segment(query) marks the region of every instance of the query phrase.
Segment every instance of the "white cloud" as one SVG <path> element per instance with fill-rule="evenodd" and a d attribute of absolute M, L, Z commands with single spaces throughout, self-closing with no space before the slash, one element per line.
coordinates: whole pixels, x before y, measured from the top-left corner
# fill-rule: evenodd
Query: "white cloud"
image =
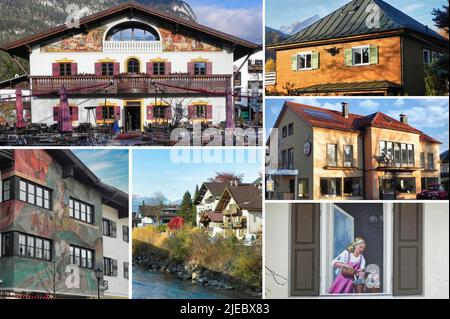
<path fill-rule="evenodd" d="M 321 107 L 323 108 L 339 111 L 343 110 L 342 109 L 342 104 L 340 103 L 332 103 L 326 102 L 322 104 Z"/>
<path fill-rule="evenodd" d="M 409 124 L 422 130 L 422 128 L 438 128 L 447 126 L 449 119 L 449 111 L 448 106 L 434 105 L 428 106 L 417 106 L 404 109 L 396 109 L 387 111 L 386 113 L 394 118 L 398 119 L 400 114 L 406 114 L 408 117 Z"/>
<path fill-rule="evenodd" d="M 94 172 L 98 172 L 102 171 L 106 169 L 113 168 L 114 165 L 112 163 L 108 162 L 97 162 L 99 163 L 94 163 L 89 165 L 90 170 L 91 170 Z"/>
<path fill-rule="evenodd" d="M 238 9 L 224 8 L 214 5 L 205 5 L 193 8 L 197 16 L 199 23 L 232 35 L 257 43 L 262 43 L 262 12 L 261 8 L 248 8 L 244 9 L 240 8 Z"/>
<path fill-rule="evenodd" d="M 402 6 L 402 11 L 409 14 L 415 13 L 415 11 L 424 7 L 425 7 L 425 4 L 423 3 L 411 3 L 407 5 L 403 7 Z"/>
<path fill-rule="evenodd" d="M 400 107 L 404 105 L 404 99 L 400 99 L 402 98 L 398 99 L 393 103 L 394 105 L 395 106 Z"/>
<path fill-rule="evenodd" d="M 374 100 L 366 99 L 359 103 L 359 106 L 368 110 L 374 110 L 378 108 L 380 104 Z"/>

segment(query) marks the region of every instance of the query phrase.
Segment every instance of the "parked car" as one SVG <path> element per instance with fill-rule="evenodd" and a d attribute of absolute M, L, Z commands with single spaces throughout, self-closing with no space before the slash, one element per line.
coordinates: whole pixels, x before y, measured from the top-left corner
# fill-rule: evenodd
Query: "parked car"
<path fill-rule="evenodd" d="M 448 199 L 448 192 L 447 192 L 442 184 L 430 184 L 427 189 L 423 190 L 422 191 L 421 193 L 417 194 L 417 199 L 423 199 L 440 200 L 444 200 Z"/>
<path fill-rule="evenodd" d="M 245 246 L 249 246 L 253 245 L 253 244 L 256 240 L 256 236 L 253 234 L 248 234 L 244 237 L 243 242 L 243 243 Z"/>

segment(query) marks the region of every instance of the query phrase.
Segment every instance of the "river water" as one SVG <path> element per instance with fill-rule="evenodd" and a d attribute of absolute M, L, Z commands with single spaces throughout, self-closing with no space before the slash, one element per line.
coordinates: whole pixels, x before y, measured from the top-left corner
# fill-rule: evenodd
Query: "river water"
<path fill-rule="evenodd" d="M 232 290 L 218 290 L 211 287 L 204 286 L 193 284 L 188 280 L 183 280 L 168 274 L 146 271 L 133 266 L 132 278 L 133 296 L 134 299 L 237 299 L 252 298 L 251 296 L 239 293 Z"/>

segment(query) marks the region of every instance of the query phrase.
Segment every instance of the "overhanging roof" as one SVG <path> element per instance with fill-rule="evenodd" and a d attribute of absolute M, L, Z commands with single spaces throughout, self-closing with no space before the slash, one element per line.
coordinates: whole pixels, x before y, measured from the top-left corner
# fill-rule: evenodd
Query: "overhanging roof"
<path fill-rule="evenodd" d="M 381 0 L 353 0 L 314 23 L 290 37 L 284 40 L 268 46 L 274 48 L 285 45 L 316 41 L 326 40 L 360 35 L 381 33 L 391 31 L 409 30 L 426 36 L 443 43 L 448 43 L 447 40 L 431 29 L 407 15 L 398 9 Z M 374 9 L 379 8 L 379 24 L 370 23 L 375 16 Z"/>
<path fill-rule="evenodd" d="M 363 82 L 355 82 L 333 83 L 319 84 L 307 87 L 295 89 L 293 91 L 294 94 L 315 93 L 345 92 L 364 91 L 389 90 L 401 90 L 402 86 L 393 82 L 387 81 L 367 81 Z"/>
<path fill-rule="evenodd" d="M 72 35 L 84 32 L 86 29 L 90 29 L 111 18 L 126 15 L 135 15 L 139 14 L 147 16 L 159 21 L 168 22 L 176 26 L 208 36 L 229 44 L 234 48 L 234 59 L 237 60 L 246 55 L 251 54 L 261 49 L 260 45 L 254 43 L 199 24 L 158 10 L 136 2 L 132 1 L 116 6 L 80 19 L 80 29 L 69 28 L 65 25 L 61 25 L 50 29 L 44 32 L 27 37 L 8 44 L 2 47 L 1 50 L 24 58 L 28 58 L 30 47 L 41 42 L 50 40 L 65 35 Z"/>

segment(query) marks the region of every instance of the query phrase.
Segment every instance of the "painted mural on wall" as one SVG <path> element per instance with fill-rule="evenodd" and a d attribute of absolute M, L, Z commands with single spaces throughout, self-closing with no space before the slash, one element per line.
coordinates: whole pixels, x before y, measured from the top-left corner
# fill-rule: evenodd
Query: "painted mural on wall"
<path fill-rule="evenodd" d="M 103 37 L 106 30 L 105 26 L 90 30 L 87 35 L 81 34 L 71 37 L 66 38 L 54 43 L 48 45 L 41 48 L 41 52 L 49 53 L 54 52 L 103 52 Z"/>
<path fill-rule="evenodd" d="M 15 161 L 11 173 L 32 180 L 39 180 L 43 184 L 52 189 L 52 211 L 16 200 L 1 203 L 0 218 L 0 229 L 6 229 L 51 239 L 54 253 L 53 262 L 21 257 L 5 258 L 0 258 L 0 270 L 4 275 L 4 288 L 10 284 L 17 288 L 21 288 L 51 293 L 54 286 L 57 293 L 68 293 L 78 295 L 95 295 L 97 290 L 97 281 L 93 270 L 79 267 L 70 263 L 70 244 L 94 250 L 94 268 L 103 266 L 102 246 L 103 248 L 102 233 L 100 227 L 101 214 L 94 214 L 95 225 L 90 225 L 79 222 L 69 217 L 69 198 L 72 196 L 93 205 L 96 212 L 101 211 L 102 202 L 100 193 L 71 177 L 62 179 L 61 174 L 62 168 L 48 153 L 42 150 L 15 150 Z"/>
<path fill-rule="evenodd" d="M 207 42 L 205 38 L 200 37 L 196 36 L 188 36 L 180 34 L 173 33 L 172 31 L 160 28 L 159 30 L 161 34 L 163 39 L 163 43 L 164 51 L 169 52 L 187 52 L 192 51 L 215 52 L 219 52 L 223 50 L 220 46 L 211 44 Z"/>
<path fill-rule="evenodd" d="M 333 273 L 332 280 L 328 289 L 328 293 L 333 294 L 374 293 L 378 293 L 382 291 L 381 277 L 381 269 L 383 262 L 383 212 L 382 207 L 374 205 L 368 207 L 355 205 L 351 206 L 344 204 L 338 206 L 334 206 L 332 211 L 333 229 L 332 247 L 333 259 L 330 264 Z"/>

